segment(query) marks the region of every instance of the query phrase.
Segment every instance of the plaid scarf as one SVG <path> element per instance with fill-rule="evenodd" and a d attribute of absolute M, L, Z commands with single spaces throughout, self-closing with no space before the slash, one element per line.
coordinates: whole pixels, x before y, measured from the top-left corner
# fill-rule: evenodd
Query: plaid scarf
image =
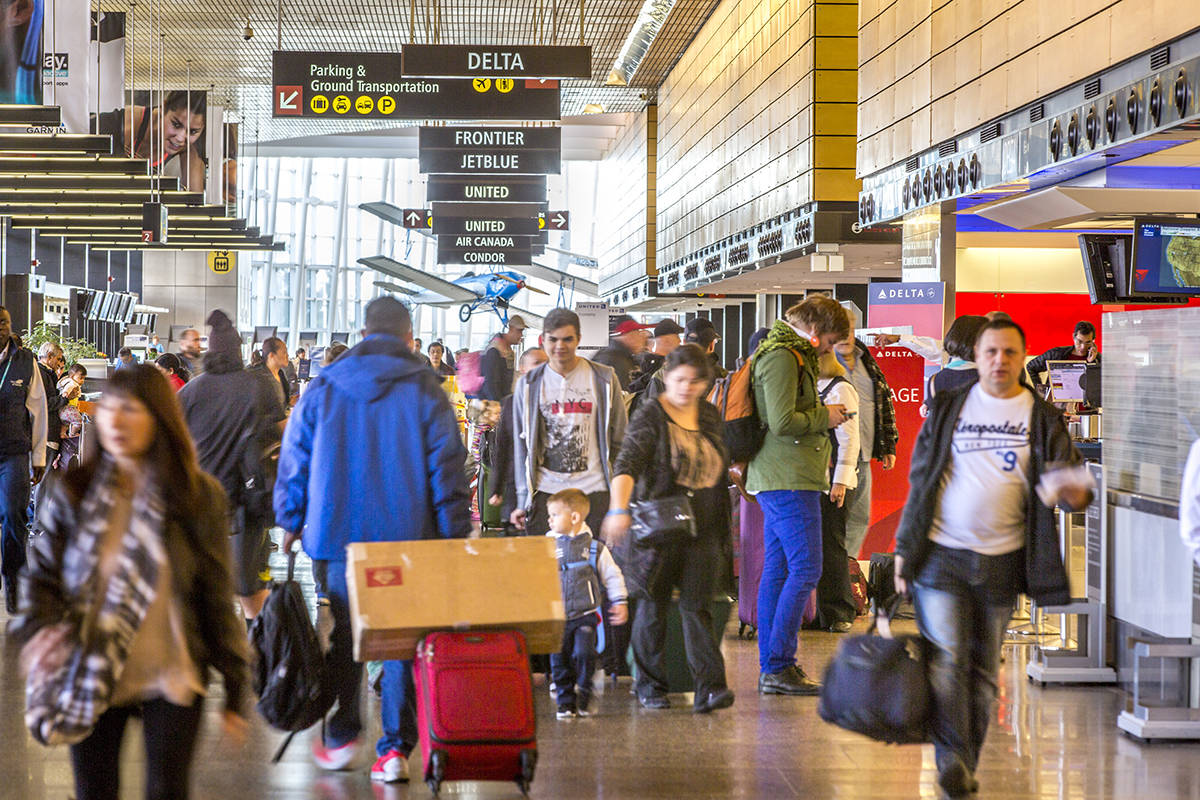
<path fill-rule="evenodd" d="M 65 545 L 62 570 L 64 577 L 79 576 L 79 586 L 65 585 L 68 595 L 75 599 L 80 629 L 65 646 L 70 649 L 61 667 L 51 673 L 34 668 L 27 679 L 25 722 L 35 740 L 47 745 L 78 743 L 89 736 L 98 718 L 108 708 L 111 695 L 122 673 L 134 637 L 156 596 L 160 567 L 166 562 L 162 538 L 164 511 L 159 486 L 147 479 L 133 498 L 129 527 L 122 534 L 114 571 L 106 586 L 99 586 L 99 554 L 116 496 L 116 471 L 111 460 L 105 458 L 80 506 L 80 527 Z"/>

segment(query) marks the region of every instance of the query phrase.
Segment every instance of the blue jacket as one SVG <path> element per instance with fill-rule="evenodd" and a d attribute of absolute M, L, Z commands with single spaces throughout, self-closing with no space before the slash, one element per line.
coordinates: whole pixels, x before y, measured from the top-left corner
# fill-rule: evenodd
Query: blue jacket
<path fill-rule="evenodd" d="M 395 337 L 377 334 L 369 336 L 314 379 L 298 401 L 285 430 L 274 496 L 277 523 L 286 531 L 303 531 L 303 549 L 312 559 L 344 560 L 346 546 L 353 542 L 467 537 L 471 530 L 465 451 L 452 408 L 437 376 Z"/>

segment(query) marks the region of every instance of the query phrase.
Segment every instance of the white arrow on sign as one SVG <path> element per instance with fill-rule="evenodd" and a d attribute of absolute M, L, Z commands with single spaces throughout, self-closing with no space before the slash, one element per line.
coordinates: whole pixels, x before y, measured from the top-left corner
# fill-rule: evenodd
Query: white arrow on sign
<path fill-rule="evenodd" d="M 293 91 L 289 94 L 285 94 L 285 91 L 280 91 L 279 98 L 279 108 L 281 111 L 290 110 L 296 110 L 297 108 L 295 101 L 299 94 L 299 91 Z"/>
<path fill-rule="evenodd" d="M 553 219 L 556 226 L 562 228 L 566 223 L 566 219 L 561 213 L 557 213 Z"/>
<path fill-rule="evenodd" d="M 418 225 L 422 218 L 416 211 L 410 211 L 407 217 L 408 222 L 413 225 Z"/>

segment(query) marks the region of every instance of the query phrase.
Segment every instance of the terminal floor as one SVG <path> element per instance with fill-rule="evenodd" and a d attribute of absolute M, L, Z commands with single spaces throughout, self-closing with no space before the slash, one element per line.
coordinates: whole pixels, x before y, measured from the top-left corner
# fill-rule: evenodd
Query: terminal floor
<path fill-rule="evenodd" d="M 816 698 L 761 697 L 756 693 L 757 643 L 738 640 L 733 622 L 723 642 L 729 677 L 738 699 L 731 709 L 706 716 L 691 715 L 689 698 L 680 696 L 671 710 L 652 712 L 638 709 L 626 683 L 606 687 L 593 718 L 559 722 L 545 689 L 537 691 L 540 759 L 531 797 L 553 799 L 654 800 L 672 798 L 797 798 L 854 800 L 938 797 L 932 747 L 887 747 L 827 725 L 816 716 Z M 1114 722 L 1125 697 L 1114 688 L 1035 687 L 1024 678 L 1027 647 L 1008 646 L 997 707 L 979 771 L 981 800 L 1200 799 L 1200 744 L 1141 744 L 1119 733 Z M 297 737 L 279 765 L 268 762 L 282 736 L 256 720 L 246 744 L 238 749 L 222 739 L 213 697 L 194 769 L 192 797 L 198 800 L 398 800 L 431 796 L 423 783 L 384 785 L 369 782 L 367 754 L 353 772 L 323 773 L 312 764 L 307 752 L 312 731 Z M 0 800 L 64 800 L 74 793 L 66 748 L 44 749 L 32 741 L 22 726 L 23 690 L 14 647 L 4 641 L 0 666 Z M 125 799 L 141 798 L 142 747 L 135 727 L 127 735 L 122 760 Z M 801 643 L 803 666 L 818 676 L 840 638 L 826 633 L 804 632 Z M 513 784 L 445 784 L 442 797 L 520 798 Z M 378 719 L 374 698 L 369 716 Z"/>

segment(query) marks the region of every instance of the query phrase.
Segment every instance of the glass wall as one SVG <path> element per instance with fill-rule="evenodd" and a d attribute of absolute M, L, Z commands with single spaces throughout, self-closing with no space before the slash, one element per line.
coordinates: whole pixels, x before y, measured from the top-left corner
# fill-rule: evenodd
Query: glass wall
<path fill-rule="evenodd" d="M 471 271 L 467 267 L 435 264 L 435 247 L 432 238 L 394 226 L 358 208 L 362 202 L 386 201 L 400 207 L 425 207 L 425 183 L 415 159 L 262 157 L 244 159 L 243 206 L 250 222 L 286 244 L 284 251 L 251 253 L 241 264 L 249 264 L 249 276 L 241 281 L 241 291 L 250 293 L 238 303 L 241 327 L 275 325 L 293 350 L 305 339 L 326 346 L 334 333 L 347 333 L 352 344 L 359 338 L 366 303 L 387 292 L 374 284 L 378 281 L 398 283 L 418 292 L 420 288 L 359 265 L 358 258 L 382 254 L 450 281 Z M 593 255 L 597 162 L 565 162 L 563 175 L 549 178 L 550 208 L 570 210 L 572 231 L 549 234 L 552 248 L 588 256 Z M 457 302 L 443 308 L 419 302 L 421 296 L 397 295 L 413 308 L 415 333 L 426 345 L 441 339 L 449 350 L 480 349 L 502 327 L 497 314 L 479 309 L 466 324 L 459 321 Z M 593 298 L 562 290 L 556 283 L 531 278 L 529 284 L 547 294 L 524 289 L 513 300 L 513 306 L 541 316 L 560 302 L 566 305 Z M 564 254 L 550 249 L 537 262 L 594 281 L 596 270 L 577 266 Z"/>

